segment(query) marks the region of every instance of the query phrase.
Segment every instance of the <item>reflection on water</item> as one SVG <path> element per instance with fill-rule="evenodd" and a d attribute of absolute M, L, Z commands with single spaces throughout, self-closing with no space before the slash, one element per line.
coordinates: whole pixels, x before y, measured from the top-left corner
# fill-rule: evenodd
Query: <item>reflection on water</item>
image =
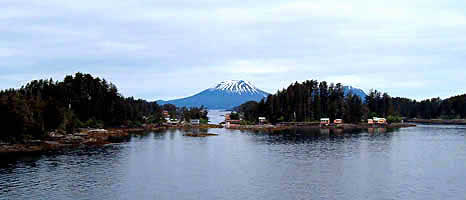
<path fill-rule="evenodd" d="M 368 128 L 368 132 L 371 134 L 387 133 L 385 132 L 387 132 L 387 128 Z"/>
<path fill-rule="evenodd" d="M 349 133 L 338 129 L 298 129 L 271 133 L 217 129 L 211 129 L 207 132 L 221 134 L 217 137 L 197 138 L 183 136 L 183 131 L 171 130 L 135 135 L 127 142 L 98 148 L 91 148 L 67 151 L 37 156 L 3 159 L 0 163 L 0 199 L 275 199 L 279 200 L 286 199 L 464 199 L 466 179 L 465 167 L 466 159 L 465 127 L 437 126 L 421 126 L 419 127 L 395 130 L 381 129 L 355 130 Z"/>

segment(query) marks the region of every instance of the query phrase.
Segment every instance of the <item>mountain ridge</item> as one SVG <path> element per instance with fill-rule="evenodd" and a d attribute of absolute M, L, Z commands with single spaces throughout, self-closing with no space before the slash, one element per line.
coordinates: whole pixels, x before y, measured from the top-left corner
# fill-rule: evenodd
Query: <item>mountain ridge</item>
<path fill-rule="evenodd" d="M 160 100 L 156 103 L 163 104 L 171 104 L 175 105 L 179 107 L 197 107 L 204 106 L 210 109 L 232 109 L 232 108 L 248 101 L 259 101 L 270 94 L 255 87 L 252 83 L 248 81 L 238 80 L 230 80 L 228 81 L 223 81 L 215 86 L 207 89 L 196 94 L 188 97 L 166 101 Z"/>
<path fill-rule="evenodd" d="M 167 101 L 161 100 L 156 101 L 157 103 L 162 105 L 167 104 L 172 104 L 178 107 L 198 107 L 203 106 L 209 109 L 231 109 L 249 101 L 259 101 L 271 94 L 254 86 L 251 82 L 242 80 L 229 80 L 227 81 L 223 81 L 217 84 L 213 87 L 209 88 L 191 96 Z M 360 97 L 364 102 L 367 95 L 363 90 L 349 86 L 345 86 L 343 87 L 345 95 L 352 94 Z"/>

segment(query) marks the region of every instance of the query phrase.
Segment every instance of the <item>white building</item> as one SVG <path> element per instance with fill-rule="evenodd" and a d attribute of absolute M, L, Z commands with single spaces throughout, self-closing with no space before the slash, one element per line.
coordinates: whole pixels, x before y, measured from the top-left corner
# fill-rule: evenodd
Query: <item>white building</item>
<path fill-rule="evenodd" d="M 267 122 L 267 121 L 266 117 L 259 117 L 258 119 L 260 124 L 261 123 L 262 124 Z"/>
<path fill-rule="evenodd" d="M 194 125 L 199 125 L 200 124 L 200 120 L 198 119 L 191 119 L 191 124 Z"/>
<path fill-rule="evenodd" d="M 330 123 L 330 118 L 321 118 L 320 121 L 320 125 L 329 125 Z"/>

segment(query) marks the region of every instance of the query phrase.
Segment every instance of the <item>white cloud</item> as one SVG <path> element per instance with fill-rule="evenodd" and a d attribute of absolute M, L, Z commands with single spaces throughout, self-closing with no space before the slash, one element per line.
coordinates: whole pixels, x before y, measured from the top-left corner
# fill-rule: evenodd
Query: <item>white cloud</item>
<path fill-rule="evenodd" d="M 20 51 L 16 49 L 6 48 L 0 48 L 0 57 L 9 57 L 14 56 L 20 53 Z"/>
<path fill-rule="evenodd" d="M 101 48 L 107 51 L 124 51 L 122 52 L 129 51 L 127 52 L 136 51 L 140 51 L 146 49 L 146 47 L 142 44 L 125 42 L 111 41 L 106 41 L 98 44 Z"/>
<path fill-rule="evenodd" d="M 262 74 L 281 73 L 285 73 L 293 71 L 297 68 L 296 63 L 291 61 L 283 60 L 266 60 L 268 61 L 260 60 L 239 60 L 230 62 L 223 66 L 217 68 L 220 70 L 229 73 L 252 74 Z"/>
<path fill-rule="evenodd" d="M 392 92 L 398 96 L 412 96 L 419 91 L 424 97 L 433 94 L 422 88 L 437 87 L 436 91 L 461 91 L 461 85 L 466 84 L 464 78 L 439 78 L 462 74 L 466 41 L 466 4 L 455 0 L 437 1 L 415 0 L 411 1 L 353 0 L 349 1 L 329 0 L 261 0 L 246 2 L 223 0 L 198 0 L 195 4 L 187 0 L 155 1 L 137 0 L 132 1 L 122 0 L 77 1 L 71 0 L 1 0 L 0 5 L 0 52 L 2 73 L 13 74 L 20 80 L 36 77 L 46 78 L 56 73 L 72 73 L 78 71 L 86 71 L 114 80 L 125 94 L 154 99 L 188 95 L 226 79 L 246 79 L 269 91 L 275 91 L 295 81 L 315 79 L 346 83 L 365 89 L 378 88 Z M 16 83 L 2 79 L 0 83 L 0 88 L 17 87 Z M 169 89 L 166 85 L 177 89 Z M 30 76 L 31 72 L 37 76 Z"/>

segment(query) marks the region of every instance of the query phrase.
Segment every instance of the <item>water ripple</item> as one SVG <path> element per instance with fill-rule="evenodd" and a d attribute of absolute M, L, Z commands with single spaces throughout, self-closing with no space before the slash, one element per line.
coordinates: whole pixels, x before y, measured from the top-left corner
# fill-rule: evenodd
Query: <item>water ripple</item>
<path fill-rule="evenodd" d="M 371 199 L 464 199 L 466 179 L 465 170 L 466 157 L 465 126 L 422 126 L 415 128 L 403 129 L 392 132 L 378 131 L 364 131 L 356 133 L 335 133 L 316 130 L 302 129 L 271 134 L 267 133 L 216 129 L 209 131 L 221 134 L 217 137 L 207 138 L 186 138 L 178 131 L 151 133 L 141 136 L 134 136 L 129 142 L 98 148 L 80 149 L 39 156 L 34 156 L 4 159 L 0 162 L 0 199 L 174 199 Z"/>

